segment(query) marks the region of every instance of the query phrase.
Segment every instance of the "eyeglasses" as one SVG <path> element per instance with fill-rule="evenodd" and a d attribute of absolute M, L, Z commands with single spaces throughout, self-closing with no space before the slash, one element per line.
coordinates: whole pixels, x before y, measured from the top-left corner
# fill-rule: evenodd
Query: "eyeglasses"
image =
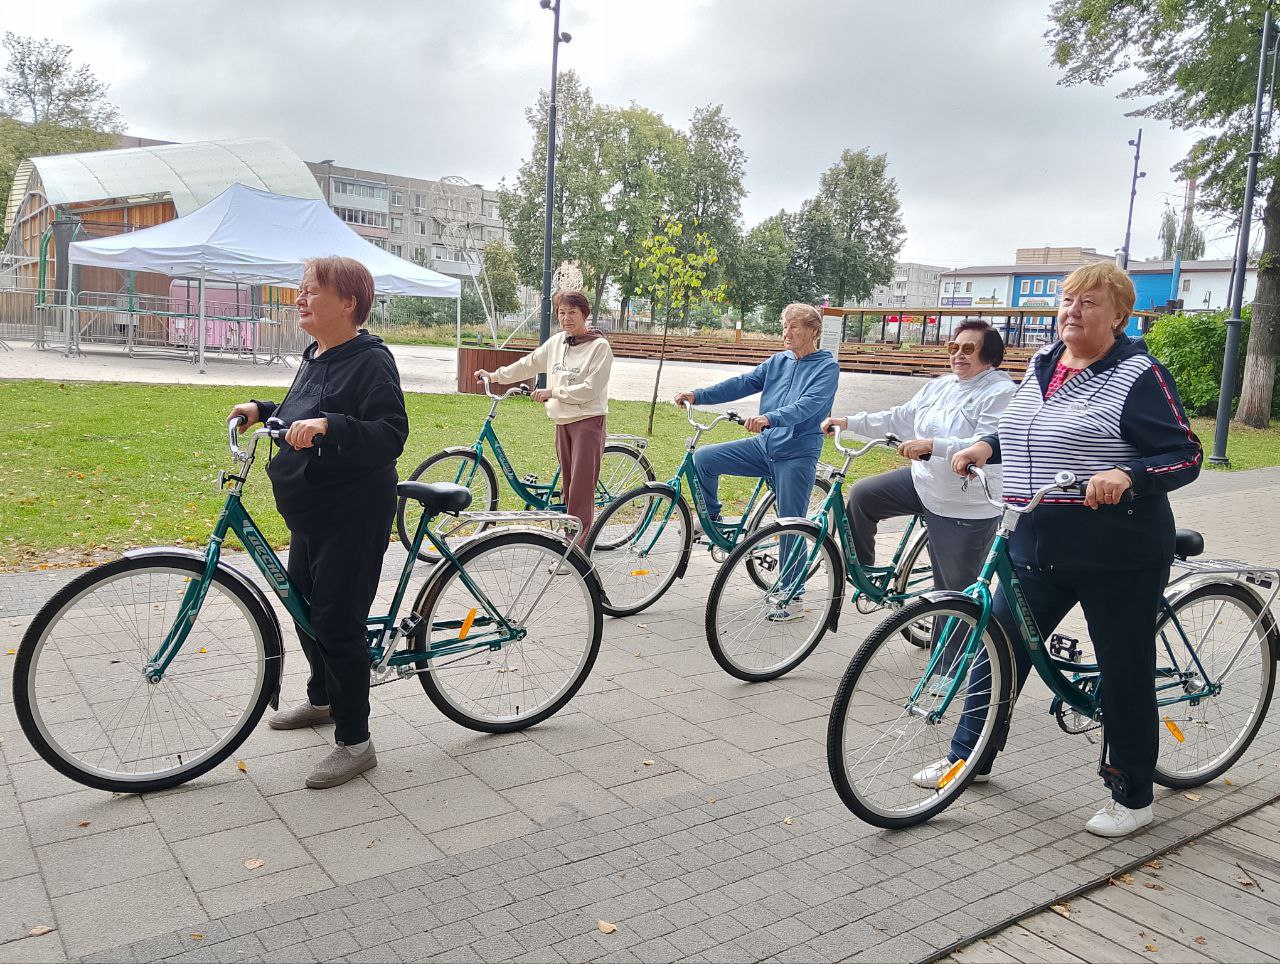
<path fill-rule="evenodd" d="M 954 355 L 958 353 L 968 356 L 975 354 L 978 348 L 977 344 L 972 342 L 962 343 L 953 342 L 948 343 L 946 347 L 949 355 Z"/>

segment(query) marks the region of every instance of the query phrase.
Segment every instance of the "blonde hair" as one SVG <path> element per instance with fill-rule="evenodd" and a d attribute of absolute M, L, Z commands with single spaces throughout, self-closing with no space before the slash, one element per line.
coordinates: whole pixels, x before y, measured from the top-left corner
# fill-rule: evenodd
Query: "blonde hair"
<path fill-rule="evenodd" d="M 1103 261 L 1086 265 L 1073 271 L 1063 282 L 1062 289 L 1064 293 L 1073 293 L 1101 287 L 1108 292 L 1115 306 L 1119 309 L 1124 320 L 1120 326 L 1126 325 L 1136 303 L 1136 292 L 1132 281 L 1126 273 L 1114 263 L 1109 261 Z"/>
<path fill-rule="evenodd" d="M 789 304 L 782 310 L 781 319 L 784 323 L 789 320 L 794 319 L 801 322 L 815 333 L 820 336 L 822 331 L 822 315 L 817 308 L 809 304 L 796 302 Z"/>

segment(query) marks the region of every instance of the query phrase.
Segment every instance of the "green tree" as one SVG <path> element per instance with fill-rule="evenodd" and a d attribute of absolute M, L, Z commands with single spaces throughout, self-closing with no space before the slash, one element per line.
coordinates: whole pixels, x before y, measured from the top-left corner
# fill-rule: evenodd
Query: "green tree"
<path fill-rule="evenodd" d="M 665 354 L 668 331 L 673 312 L 706 302 L 724 301 L 724 286 L 711 287 L 705 283 L 718 261 L 718 254 L 708 235 L 696 230 L 690 239 L 686 238 L 684 224 L 672 220 L 661 230 L 644 239 L 635 257 L 638 280 L 635 294 L 648 298 L 652 317 L 662 312 L 662 337 L 659 363 L 656 373 L 647 430 L 651 435 Z"/>
<path fill-rule="evenodd" d="M 1200 179 L 1199 208 L 1216 214 L 1237 217 L 1242 206 L 1247 153 L 1251 145 L 1252 108 L 1257 74 L 1262 5 L 1243 0 L 1208 3 L 1197 0 L 1162 0 L 1158 4 L 1132 0 L 1056 0 L 1050 13 L 1049 39 L 1054 63 L 1063 70 L 1062 84 L 1104 83 L 1120 74 L 1142 76 L 1120 96 L 1148 100 L 1133 114 L 1161 119 L 1180 129 L 1212 131 L 1198 139 L 1178 168 L 1181 175 Z M 1259 195 L 1262 199 L 1263 238 L 1252 324 L 1250 328 L 1237 419 L 1250 426 L 1265 427 L 1269 422 L 1280 336 L 1280 198 L 1276 178 L 1280 163 L 1274 139 L 1268 138 L 1259 165 Z"/>
<path fill-rule="evenodd" d="M 106 98 L 107 86 L 96 80 L 87 66 L 72 67 L 69 47 L 6 32 L 2 44 L 9 57 L 0 81 L 0 203 L 7 200 L 18 164 L 26 158 L 104 149 L 114 145 L 114 134 L 124 129 L 118 111 Z M 7 235 L 0 231 L 0 249 L 7 243 Z"/>
<path fill-rule="evenodd" d="M 1170 205 L 1166 202 L 1162 215 L 1158 236 L 1161 246 L 1161 259 L 1166 260 L 1173 260 L 1181 239 L 1181 255 L 1184 260 L 1196 260 L 1202 257 L 1205 249 L 1205 240 L 1202 230 L 1190 219 L 1184 222 L 1180 220 Z"/>
<path fill-rule="evenodd" d="M 515 265 L 514 254 L 510 246 L 501 240 L 492 240 L 483 248 L 483 269 L 484 291 L 488 296 L 491 310 L 495 314 L 500 314 L 518 311 L 521 307 L 518 294 L 519 280 Z"/>
<path fill-rule="evenodd" d="M 738 309 L 740 318 L 744 320 L 748 314 L 760 306 L 776 304 L 780 299 L 795 246 L 795 240 L 789 232 L 787 213 L 783 211 L 753 226 L 725 258 L 726 290 L 727 300 Z"/>
<path fill-rule="evenodd" d="M 823 247 L 827 242 L 830 233 L 827 213 L 820 199 L 810 199 L 803 203 L 799 214 L 787 216 L 785 220 L 786 229 L 792 241 L 792 253 L 783 275 L 782 284 L 765 304 L 765 313 L 770 333 L 781 331 L 780 315 L 784 307 L 791 302 L 817 303 L 820 297 L 818 270 Z"/>
<path fill-rule="evenodd" d="M 820 287 L 839 305 L 869 297 L 873 288 L 893 279 L 894 262 L 905 238 L 896 181 L 887 175 L 887 155 L 872 155 L 864 148 L 857 151 L 844 149 L 839 160 L 822 175 L 818 195 L 809 215 L 820 246 L 812 252 L 816 278 Z"/>

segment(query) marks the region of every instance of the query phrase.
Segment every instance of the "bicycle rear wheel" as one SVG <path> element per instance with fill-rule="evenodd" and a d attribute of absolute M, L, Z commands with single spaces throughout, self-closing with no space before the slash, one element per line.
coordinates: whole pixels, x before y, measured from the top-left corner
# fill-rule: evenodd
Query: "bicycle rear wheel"
<path fill-rule="evenodd" d="M 890 615 L 870 634 L 849 665 L 836 694 L 827 734 L 828 764 L 835 787 L 846 806 L 864 821 L 887 830 L 920 824 L 949 807 L 990 759 L 1009 719 L 1012 684 L 1012 656 L 1004 636 L 989 623 L 967 668 L 961 654 L 975 633 L 982 609 L 971 599 L 947 599 L 934 602 L 922 600 Z M 904 628 L 921 620 L 941 620 L 940 643 L 944 648 L 935 670 L 924 679 L 931 657 L 904 638 Z M 971 749 L 930 784 L 925 771 L 950 756 L 954 736 Z M 954 698 L 943 713 L 942 705 L 956 675 L 960 677 Z"/>
<path fill-rule="evenodd" d="M 230 756 L 256 726 L 279 683 L 281 644 L 278 628 L 249 589 L 217 570 L 184 644 L 157 682 L 150 682 L 147 665 L 173 627 L 188 587 L 203 574 L 204 562 L 178 553 L 114 561 L 88 571 L 58 591 L 41 609 L 22 638 L 14 668 L 14 706 L 26 737 L 44 760 L 68 778 L 97 789 L 136 793 L 165 789 L 196 778 Z"/>
<path fill-rule="evenodd" d="M 604 594 L 604 612 L 614 617 L 634 615 L 649 607 L 669 589 L 687 559 L 692 540 L 691 525 L 688 507 L 669 485 L 651 484 L 632 490 L 613 502 L 598 516 L 589 533 L 584 547 L 599 577 Z"/>
<path fill-rule="evenodd" d="M 921 594 L 935 588 L 929 549 L 928 530 L 920 526 L 920 532 L 908 549 L 900 564 L 894 587 L 896 595 L 902 597 L 909 593 Z M 931 634 L 929 624 L 913 624 L 903 628 L 904 638 L 921 649 L 931 645 Z"/>
<path fill-rule="evenodd" d="M 724 670 L 738 679 L 754 682 L 776 679 L 802 663 L 818 644 L 841 603 L 844 580 L 843 567 L 831 536 L 818 541 L 819 528 L 809 522 L 776 523 L 745 537 L 718 570 L 709 595 L 705 623 L 706 635 L 712 655 Z M 762 588 L 753 570 L 769 580 Z"/>
<path fill-rule="evenodd" d="M 1275 679 L 1277 634 L 1274 622 L 1255 596 L 1246 588 L 1233 582 L 1217 582 L 1199 586 L 1172 602 L 1171 611 L 1163 610 L 1156 629 L 1156 678 L 1160 739 L 1154 782 L 1177 790 L 1202 785 L 1225 773 L 1249 747 L 1264 719 L 1272 697 Z"/>
<path fill-rule="evenodd" d="M 494 733 L 517 731 L 547 719 L 565 705 L 585 682 L 599 651 L 603 622 L 599 589 L 585 557 L 574 551 L 563 562 L 568 574 L 556 575 L 566 544 L 554 536 L 525 531 L 499 533 L 470 542 L 456 554 L 457 564 L 451 563 L 425 586 L 415 608 L 437 644 L 485 634 L 501 644 L 495 649 L 485 647 L 429 658 L 418 678 L 430 699 L 448 718 L 471 729 Z M 522 638 L 505 642 L 489 620 L 482 602 L 461 579 L 462 570 L 489 603 L 523 634 Z"/>
<path fill-rule="evenodd" d="M 471 449 L 451 449 L 436 453 L 420 464 L 407 480 L 428 483 L 446 482 L 467 487 L 472 493 L 471 511 L 492 511 L 498 509 L 498 492 L 496 475 L 490 463 Z M 406 551 L 410 550 L 423 510 L 422 504 L 414 499 L 399 498 L 396 516 L 397 534 Z M 456 517 L 441 513 L 432 522 L 430 528 L 439 538 L 446 529 L 459 525 Z M 417 554 L 422 562 L 437 563 L 441 557 L 426 540 Z M 467 536 L 474 536 L 486 527 L 481 525 L 468 527 Z"/>

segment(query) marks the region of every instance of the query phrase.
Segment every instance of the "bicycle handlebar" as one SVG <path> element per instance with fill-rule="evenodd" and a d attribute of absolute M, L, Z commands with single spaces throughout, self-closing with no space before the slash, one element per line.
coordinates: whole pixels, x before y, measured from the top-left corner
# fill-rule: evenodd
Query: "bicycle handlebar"
<path fill-rule="evenodd" d="M 233 457 L 236 461 L 243 462 L 248 460 L 253 450 L 253 446 L 247 451 L 239 447 L 239 435 L 238 428 L 240 424 L 246 421 L 244 416 L 234 416 L 227 421 L 229 436 L 229 446 Z M 274 425 L 268 425 L 254 430 L 251 436 L 255 441 L 259 438 L 266 437 L 285 445 L 285 436 L 291 425 L 278 422 Z M 313 445 L 320 448 L 327 443 L 324 434 L 320 434 L 313 437 Z"/>
<path fill-rule="evenodd" d="M 980 467 L 971 464 L 967 467 L 969 474 L 976 478 L 982 486 L 986 501 L 992 506 L 1002 511 L 1011 511 L 1019 515 L 1025 514 L 1035 509 L 1045 496 L 1055 491 L 1083 491 L 1084 483 L 1080 482 L 1074 473 L 1067 471 L 1057 473 L 1054 482 L 1037 490 L 1027 504 L 1020 508 L 1003 501 L 994 499 L 990 492 L 985 473 Z"/>
<path fill-rule="evenodd" d="M 708 424 L 704 425 L 694 420 L 692 403 L 686 400 L 682 404 L 686 411 L 687 419 L 690 425 L 702 432 L 709 431 L 722 421 L 730 421 L 740 425 L 745 425 L 745 420 L 734 411 L 718 415 Z"/>
<path fill-rule="evenodd" d="M 833 444 L 837 451 L 851 459 L 859 458 L 875 447 L 885 447 L 895 449 L 902 443 L 896 436 L 888 435 L 882 438 L 870 440 L 858 450 L 842 445 L 840 440 L 842 431 L 838 426 L 833 426 Z"/>
<path fill-rule="evenodd" d="M 486 395 L 494 400 L 503 400 L 514 395 L 520 395 L 527 396 L 531 395 L 531 391 L 526 385 L 517 385 L 500 395 L 494 393 L 490 387 L 491 381 L 488 376 L 482 376 L 481 381 L 483 384 Z"/>

